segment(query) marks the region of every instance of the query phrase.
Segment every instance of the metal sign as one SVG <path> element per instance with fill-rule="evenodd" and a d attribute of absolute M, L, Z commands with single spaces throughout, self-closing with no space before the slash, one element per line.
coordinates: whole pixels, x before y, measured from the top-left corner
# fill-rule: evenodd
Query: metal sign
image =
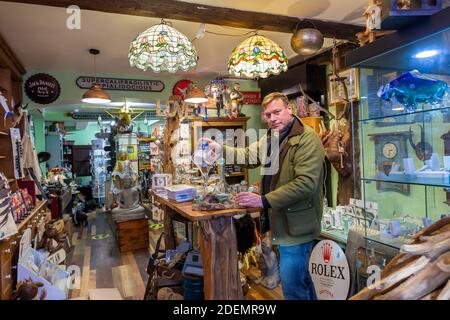
<path fill-rule="evenodd" d="M 350 283 L 350 275 L 349 266 L 345 255 L 343 251 L 336 242 L 329 240 L 321 240 L 314 248 L 311 254 L 309 265 L 309 269 L 315 288 L 318 299 L 323 300 L 345 300 L 348 294 Z"/>
<path fill-rule="evenodd" d="M 49 104 L 57 100 L 61 92 L 60 84 L 55 78 L 47 74 L 42 73 L 38 73 L 29 77 L 25 83 L 24 87 L 26 95 L 34 102 L 40 104 Z"/>
<path fill-rule="evenodd" d="M 244 95 L 244 99 L 243 103 L 248 105 L 249 104 L 257 104 L 255 105 L 261 104 L 261 92 L 254 91 L 242 91 L 244 92 L 240 92 Z"/>
<path fill-rule="evenodd" d="M 94 83 L 94 82 L 100 85 L 102 89 L 107 90 L 134 91 L 157 92 L 161 92 L 164 90 L 165 86 L 163 82 L 158 80 L 152 80 L 130 79 L 108 78 L 84 76 L 81 76 L 76 79 L 76 83 L 79 88 L 84 89 L 90 89 Z"/>

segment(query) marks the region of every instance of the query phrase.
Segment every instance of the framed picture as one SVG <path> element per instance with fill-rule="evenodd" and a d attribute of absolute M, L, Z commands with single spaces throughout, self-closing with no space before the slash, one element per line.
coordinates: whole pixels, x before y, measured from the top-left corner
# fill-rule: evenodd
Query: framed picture
<path fill-rule="evenodd" d="M 158 144 L 157 144 L 153 142 L 151 142 L 150 145 L 150 155 L 154 155 L 155 156 L 159 155 L 160 150 Z"/>
<path fill-rule="evenodd" d="M 338 77 L 344 77 L 346 86 L 348 90 L 348 96 L 350 100 L 359 100 L 359 83 L 358 72 L 356 68 L 352 68 L 338 73 Z M 345 93 L 343 84 L 339 81 L 337 81 L 335 75 L 329 75 L 328 78 L 328 94 L 329 92 L 328 101 L 329 104 L 334 104 L 339 103 L 344 101 L 345 97 Z"/>
<path fill-rule="evenodd" d="M 163 188 L 170 186 L 171 182 L 171 178 L 169 174 L 154 174 L 152 178 L 152 189 Z"/>

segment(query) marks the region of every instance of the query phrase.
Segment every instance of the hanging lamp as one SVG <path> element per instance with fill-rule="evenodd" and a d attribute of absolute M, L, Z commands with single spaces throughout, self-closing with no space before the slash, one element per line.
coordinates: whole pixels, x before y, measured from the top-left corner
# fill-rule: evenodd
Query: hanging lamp
<path fill-rule="evenodd" d="M 197 65 L 198 58 L 196 49 L 186 36 L 173 28 L 170 22 L 167 22 L 162 19 L 160 24 L 151 27 L 137 36 L 130 45 L 128 58 L 131 67 L 135 67 L 146 72 L 149 68 L 156 73 L 163 71 L 174 73 L 180 70 L 187 71 L 193 68 Z"/>
<path fill-rule="evenodd" d="M 110 103 L 111 99 L 108 93 L 103 90 L 99 84 L 97 84 L 96 71 L 96 65 L 95 56 L 99 54 L 101 52 L 97 49 L 90 49 L 89 51 L 94 57 L 94 77 L 95 79 L 93 84 L 91 88 L 86 92 L 84 94 L 82 98 L 82 101 L 86 103 Z"/>
<path fill-rule="evenodd" d="M 186 96 L 184 100 L 186 103 L 190 103 L 197 104 L 204 103 L 208 101 L 208 99 L 203 91 L 198 88 L 195 84 L 191 84 L 188 90 L 187 91 Z"/>
<path fill-rule="evenodd" d="M 257 33 L 242 42 L 233 50 L 228 62 L 228 69 L 229 73 L 236 76 L 252 78 L 265 78 L 272 74 L 276 75 L 287 70 L 288 68 L 287 64 L 288 60 L 284 51 L 280 46 L 268 38 Z"/>

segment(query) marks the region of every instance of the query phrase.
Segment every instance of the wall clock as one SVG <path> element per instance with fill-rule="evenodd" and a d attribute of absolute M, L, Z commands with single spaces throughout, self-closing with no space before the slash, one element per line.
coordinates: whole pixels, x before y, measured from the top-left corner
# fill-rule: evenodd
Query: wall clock
<path fill-rule="evenodd" d="M 400 131 L 398 132 L 390 132 L 374 134 L 368 134 L 374 142 L 375 148 L 375 166 L 377 172 L 386 174 L 388 177 L 393 165 L 395 163 L 400 165 L 400 170 L 402 170 L 403 158 L 408 158 L 407 143 L 410 132 L 408 131 Z M 405 184 L 389 183 L 377 181 L 377 190 L 382 191 L 396 191 L 405 194 L 409 194 L 409 185 Z"/>
<path fill-rule="evenodd" d="M 395 158 L 398 153 L 398 149 L 396 144 L 392 142 L 387 142 L 383 145 L 382 150 L 383 156 L 388 159 L 392 159 Z"/>
<path fill-rule="evenodd" d="M 175 95 L 180 96 L 183 101 L 184 101 L 186 94 L 187 90 L 191 84 L 193 84 L 192 80 L 184 79 L 175 83 L 175 84 L 172 91 L 173 95 Z"/>

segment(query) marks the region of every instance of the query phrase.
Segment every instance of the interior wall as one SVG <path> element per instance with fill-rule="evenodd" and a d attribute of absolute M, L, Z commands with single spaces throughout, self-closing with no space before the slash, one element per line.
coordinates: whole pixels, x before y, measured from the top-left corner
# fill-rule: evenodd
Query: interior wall
<path fill-rule="evenodd" d="M 32 111 L 33 117 L 36 121 L 35 126 L 40 128 L 35 133 L 36 145 L 38 152 L 45 151 L 45 122 L 65 122 L 66 129 L 69 129 L 65 140 L 74 140 L 76 145 L 90 144 L 91 140 L 95 139 L 95 133 L 100 131 L 97 123 L 91 120 L 85 128 L 81 130 L 74 130 L 76 123 L 84 120 L 76 120 L 67 115 L 67 107 L 61 110 L 62 105 L 73 104 L 80 103 L 82 96 L 87 89 L 79 89 L 76 83 L 76 79 L 82 75 L 87 75 L 70 72 L 48 72 L 44 70 L 29 70 L 24 77 L 25 80 L 32 75 L 41 72 L 48 73 L 57 79 L 61 87 L 61 93 L 57 101 L 50 105 L 46 106 L 42 113 L 36 110 Z M 165 85 L 164 89 L 161 93 L 153 92 L 119 91 L 111 90 L 108 91 L 113 101 L 124 101 L 125 98 L 129 98 L 152 102 L 156 102 L 156 98 L 165 101 L 172 93 L 172 89 L 175 83 L 181 79 L 191 79 L 184 75 L 163 76 L 150 73 L 143 73 L 140 77 L 134 76 L 98 73 L 98 76 L 116 78 L 158 80 L 162 81 Z M 249 119 L 247 127 L 255 129 L 266 128 L 265 124 L 261 124 L 260 115 L 261 109 L 260 105 L 244 105 L 242 111 Z M 241 91 L 260 91 L 256 81 L 250 80 L 231 79 L 227 82 L 231 85 L 235 82 L 239 82 Z M 260 180 L 259 169 L 249 170 L 249 183 L 252 184 Z M 191 80 L 195 82 L 200 88 L 204 88 L 212 78 L 208 77 L 196 78 Z M 31 109 L 41 108 L 45 106 L 38 106 L 34 103 L 25 95 L 25 103 L 29 103 Z M 144 125 L 142 120 L 137 123 L 141 127 L 141 131 L 146 131 L 150 133 L 151 127 Z M 216 109 L 208 109 L 208 116 L 216 116 Z M 110 120 L 109 116 L 105 113 L 104 121 Z M 82 108 L 73 106 L 73 109 L 77 108 L 83 110 Z M 137 131 L 137 124 L 133 130 Z"/>

